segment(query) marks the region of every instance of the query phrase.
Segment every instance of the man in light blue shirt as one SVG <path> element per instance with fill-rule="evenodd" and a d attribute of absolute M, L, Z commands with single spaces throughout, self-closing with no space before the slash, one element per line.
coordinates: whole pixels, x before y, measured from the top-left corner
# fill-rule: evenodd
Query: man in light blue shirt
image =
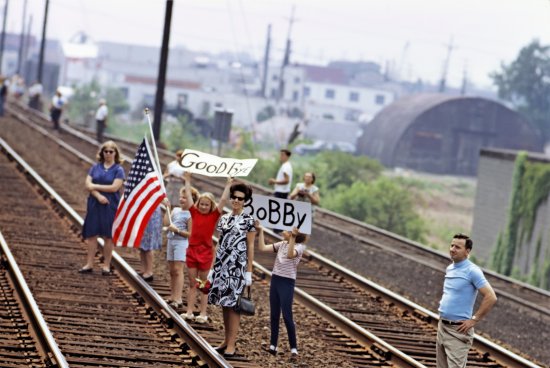
<path fill-rule="evenodd" d="M 493 289 L 484 276 L 480 268 L 471 262 L 468 258 L 474 242 L 466 235 L 457 233 L 452 240 L 450 248 L 450 256 L 453 262 L 446 270 L 443 293 L 439 308 L 440 318 L 438 328 L 436 348 L 437 368 L 462 368 L 466 366 L 468 353 L 473 341 L 474 327 L 491 309 L 496 302 L 497 298 Z M 475 314 L 472 313 L 478 290 L 483 297 L 479 308 Z"/>

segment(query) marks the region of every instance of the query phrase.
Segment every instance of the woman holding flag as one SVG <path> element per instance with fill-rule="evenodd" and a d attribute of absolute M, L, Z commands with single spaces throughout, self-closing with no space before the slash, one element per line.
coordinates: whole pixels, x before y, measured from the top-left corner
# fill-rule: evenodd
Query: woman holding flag
<path fill-rule="evenodd" d="M 88 173 L 85 183 L 85 187 L 90 193 L 87 202 L 87 211 L 83 226 L 82 235 L 87 244 L 87 263 L 78 271 L 81 273 L 89 273 L 93 272 L 93 267 L 94 259 L 97 247 L 97 236 L 104 238 L 104 249 L 103 253 L 104 259 L 102 274 L 107 275 L 111 274 L 110 263 L 113 249 L 112 234 L 112 228 L 120 197 L 119 191 L 123 184 L 125 177 L 124 171 L 120 164 L 122 162 L 119 150 L 115 142 L 111 141 L 104 142 L 96 155 L 98 163 L 92 166 Z"/>

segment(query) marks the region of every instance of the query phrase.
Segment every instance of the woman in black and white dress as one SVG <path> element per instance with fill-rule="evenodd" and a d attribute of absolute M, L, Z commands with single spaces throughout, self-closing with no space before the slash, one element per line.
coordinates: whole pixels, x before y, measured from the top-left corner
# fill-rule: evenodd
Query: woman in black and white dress
<path fill-rule="evenodd" d="M 245 287 L 252 285 L 252 272 L 254 256 L 254 241 L 256 234 L 253 217 L 244 213 L 244 205 L 252 196 L 252 189 L 246 184 L 238 183 L 231 186 L 230 193 L 231 212 L 222 216 L 219 221 L 217 227 L 219 234 L 219 241 L 213 268 L 210 275 L 212 285 L 207 299 L 210 304 L 220 305 L 223 309 L 223 316 L 225 331 L 225 337 L 223 343 L 215 349 L 223 353 L 227 359 L 235 355 L 235 345 L 240 322 L 240 314 L 234 310 L 238 298 L 244 291 Z"/>

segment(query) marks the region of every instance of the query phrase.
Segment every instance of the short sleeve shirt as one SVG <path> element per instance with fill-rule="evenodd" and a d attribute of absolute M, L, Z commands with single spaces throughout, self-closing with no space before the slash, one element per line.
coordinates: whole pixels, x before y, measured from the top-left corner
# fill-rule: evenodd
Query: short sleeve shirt
<path fill-rule="evenodd" d="M 289 259 L 288 256 L 288 241 L 281 241 L 273 244 L 274 251 L 278 252 L 277 253 L 272 273 L 279 276 L 287 278 L 296 279 L 297 272 L 297 268 L 302 256 L 305 249 L 305 245 L 299 243 L 295 245 L 295 250 L 297 253 L 297 257 Z"/>
<path fill-rule="evenodd" d="M 203 247 L 212 248 L 212 237 L 217 223 L 221 215 L 217 209 L 207 214 L 202 214 L 194 205 L 189 209 L 192 219 L 192 225 L 191 236 L 189 240 L 189 247 Z"/>
<path fill-rule="evenodd" d="M 288 161 L 284 163 L 283 163 L 279 169 L 276 178 L 277 181 L 281 181 L 285 178 L 284 174 L 287 174 L 289 178 L 289 182 L 286 184 L 281 185 L 277 184 L 274 185 L 274 190 L 277 192 L 285 193 L 289 193 L 291 188 L 293 173 L 292 164 Z"/>
<path fill-rule="evenodd" d="M 449 265 L 446 270 L 443 292 L 442 298 L 440 302 L 439 311 L 441 317 L 453 321 L 467 320 L 471 319 L 474 305 L 478 290 L 488 284 L 481 269 L 466 258 L 463 261 Z"/>
<path fill-rule="evenodd" d="M 105 120 L 108 114 L 108 109 L 106 105 L 101 105 L 98 109 L 96 113 L 96 120 L 102 121 Z"/>
<path fill-rule="evenodd" d="M 172 222 L 180 231 L 189 231 L 188 226 L 188 221 L 190 217 L 191 219 L 191 214 L 189 210 L 184 210 L 178 207 L 175 207 L 172 212 L 171 216 Z M 177 240 L 183 240 L 187 241 L 188 239 L 184 237 L 169 231 L 167 234 L 167 238 Z"/>

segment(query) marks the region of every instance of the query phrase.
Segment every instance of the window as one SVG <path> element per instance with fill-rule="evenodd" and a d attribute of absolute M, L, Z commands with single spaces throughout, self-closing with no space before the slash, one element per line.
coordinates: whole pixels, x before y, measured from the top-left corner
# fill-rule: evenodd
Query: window
<path fill-rule="evenodd" d="M 359 96 L 360 96 L 358 92 L 350 92 L 349 97 L 349 101 L 354 102 L 358 102 L 359 100 Z"/>
<path fill-rule="evenodd" d="M 325 97 L 328 99 L 334 99 L 335 97 L 335 91 L 332 89 L 326 89 L 325 92 Z"/>
<path fill-rule="evenodd" d="M 296 90 L 294 90 L 292 94 L 292 100 L 294 101 L 298 101 L 299 99 L 299 92 Z"/>
<path fill-rule="evenodd" d="M 296 84 L 300 83 L 301 80 L 300 77 L 295 77 L 294 80 L 295 85 Z"/>
<path fill-rule="evenodd" d="M 274 74 L 273 76 L 272 74 L 272 79 L 273 81 L 277 81 L 278 79 L 278 75 Z"/>
<path fill-rule="evenodd" d="M 307 86 L 303 88 L 303 93 L 304 97 L 306 97 L 310 96 L 310 87 L 307 87 Z"/>
<path fill-rule="evenodd" d="M 380 94 L 375 96 L 375 103 L 378 105 L 384 105 L 385 101 L 385 96 Z"/>
<path fill-rule="evenodd" d="M 276 88 L 272 88 L 274 89 L 271 89 L 271 98 L 277 98 L 278 96 L 278 90 Z"/>

